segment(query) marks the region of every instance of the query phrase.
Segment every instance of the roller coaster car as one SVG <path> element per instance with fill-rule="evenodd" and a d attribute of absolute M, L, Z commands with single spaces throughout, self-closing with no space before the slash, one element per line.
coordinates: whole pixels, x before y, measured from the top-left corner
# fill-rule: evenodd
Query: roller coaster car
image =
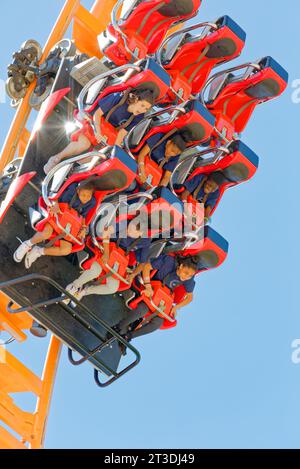
<path fill-rule="evenodd" d="M 168 94 L 168 98 L 172 103 L 178 96 L 183 100 L 189 100 L 192 96 L 200 93 L 212 70 L 216 66 L 237 58 L 241 53 L 244 47 L 246 38 L 246 33 L 228 16 L 224 16 L 211 23 L 201 23 L 179 31 L 169 36 L 164 42 L 157 53 L 157 57 L 158 61 L 170 75 L 172 80 L 172 89 Z M 203 29 L 201 33 L 197 35 L 192 35 L 191 32 L 199 28 Z"/>
<path fill-rule="evenodd" d="M 163 40 L 169 28 L 175 24 L 189 19 L 195 15 L 201 4 L 201 0 L 153 0 L 145 1 L 135 0 L 130 3 L 130 6 L 122 17 L 120 21 L 116 22 L 116 15 L 119 8 L 123 1 L 119 1 L 116 5 L 112 13 L 112 22 L 103 33 L 99 36 L 98 41 L 101 52 L 111 61 L 118 65 L 122 65 L 146 57 L 146 55 L 155 53 Z"/>
<path fill-rule="evenodd" d="M 195 243 L 184 246 L 167 246 L 165 250 L 166 253 L 170 252 L 171 253 L 182 256 L 197 256 L 199 260 L 198 264 L 199 266 L 199 273 L 221 266 L 225 261 L 228 255 L 229 245 L 227 241 L 219 234 L 215 230 L 208 226 L 205 226 L 203 234 L 203 238 Z"/>
<path fill-rule="evenodd" d="M 20 305 L 22 311 L 27 311 L 39 322 L 55 334 L 71 349 L 80 353 L 83 357 L 79 362 L 90 361 L 96 369 L 97 383 L 100 387 L 99 372 L 104 372 L 111 383 L 139 362 L 139 354 L 134 348 L 130 348 L 137 359 L 120 371 L 119 364 L 121 356 L 117 341 L 122 341 L 110 327 L 120 321 L 126 313 L 126 309 L 121 298 L 102 298 L 92 297 L 87 299 L 87 306 L 78 304 L 74 315 L 74 310 L 63 303 L 64 295 L 68 295 L 63 287 L 78 277 L 78 265 L 74 265 L 74 255 L 69 258 L 48 258 L 32 269 L 33 273 L 28 276 L 24 265 L 14 263 L 12 255 L 18 243 L 16 238 L 27 239 L 32 235 L 31 223 L 35 226 L 40 220 L 41 214 L 39 210 L 32 210 L 32 203 L 38 199 L 40 188 L 34 184 L 25 184 L 26 179 L 34 177 L 34 172 L 21 174 L 11 185 L 6 199 L 2 215 L 0 247 L 0 274 L 1 290 L 6 291 L 12 301 L 7 307 L 10 313 L 18 312 L 14 300 Z M 97 196 L 98 206 L 105 195 L 121 190 L 134 180 L 136 173 L 136 163 L 120 147 L 108 148 L 103 162 L 99 153 L 76 157 L 69 162 L 62 163 L 48 175 L 42 187 L 43 199 L 47 202 L 54 200 L 73 182 L 94 178 L 94 182 L 99 183 Z M 73 165 L 81 159 L 91 158 L 91 163 L 86 162 L 79 168 Z M 111 347 L 106 344 L 110 333 L 116 340 L 116 344 Z M 82 249 L 81 245 L 74 244 L 74 250 Z M 70 360 L 75 364 L 73 357 L 70 351 Z M 51 190 L 47 189 L 53 179 Z"/>
<path fill-rule="evenodd" d="M 169 232 L 180 225 L 183 213 L 183 207 L 181 202 L 168 189 L 160 188 L 148 194 L 140 193 L 130 197 L 138 200 L 143 198 L 142 204 L 138 203 L 135 210 L 130 207 L 132 213 L 122 216 L 117 216 L 114 222 L 119 223 L 125 220 L 133 220 L 137 215 L 141 221 L 144 214 L 145 216 L 145 221 L 150 222 L 150 226 L 148 226 L 148 237 L 153 238 Z M 98 279 L 105 282 L 108 274 L 120 281 L 119 292 L 128 289 L 129 285 L 126 279 L 126 272 L 128 267 L 135 267 L 136 261 L 134 251 L 126 252 L 115 242 L 110 242 L 110 256 L 107 265 L 102 261 L 103 249 L 100 239 L 97 236 L 97 225 L 101 215 L 101 208 L 99 212 L 96 216 L 91 227 L 91 235 L 87 241 L 87 249 L 92 253 L 88 260 L 83 259 L 81 265 L 83 269 L 88 270 L 94 262 L 98 262 L 101 266 L 103 271 Z M 115 214 L 116 216 L 120 202 L 115 207 Z"/>
<path fill-rule="evenodd" d="M 215 121 L 214 117 L 197 101 L 191 101 L 179 108 L 175 108 L 175 115 L 173 114 L 174 108 L 172 107 L 148 117 L 129 132 L 125 142 L 126 149 L 133 157 L 137 158 L 139 152 L 147 142 L 149 138 L 157 134 L 163 134 L 160 144 L 171 138 L 176 133 L 180 133 L 189 146 L 209 141 L 213 133 Z M 163 171 L 155 161 L 154 162 L 148 154 L 145 159 L 145 169 L 148 185 L 154 187 L 159 183 L 162 177 Z M 164 118 L 156 120 L 156 116 L 169 114 L 167 121 Z"/>
<path fill-rule="evenodd" d="M 257 105 L 275 98 L 281 95 L 287 87 L 288 79 L 288 74 L 272 57 L 265 57 L 255 63 L 250 63 L 233 68 L 216 74 L 209 79 L 202 92 L 202 101 L 216 118 L 217 122 L 216 126 L 219 132 L 230 141 L 236 133 L 241 133 L 245 128 L 253 112 Z M 244 74 L 236 76 L 233 71 L 244 70 Z M 205 104 L 205 92 L 209 89 L 208 97 Z"/>
<path fill-rule="evenodd" d="M 220 176 L 219 190 L 220 194 L 217 202 L 212 210 L 210 216 L 214 213 L 221 200 L 225 191 L 229 188 L 250 180 L 256 172 L 259 164 L 259 158 L 253 151 L 240 140 L 236 140 L 223 149 L 216 150 L 217 161 L 208 164 L 207 162 L 201 163 L 200 161 L 200 166 L 194 169 L 185 171 L 179 176 L 182 183 L 191 179 L 198 175 L 208 175 L 217 171 Z M 192 194 L 188 197 L 188 202 L 197 206 L 197 203 Z M 197 161 L 197 153 L 193 158 L 195 163 L 192 167 L 198 164 Z M 204 153 L 200 151 L 200 155 Z M 176 195 L 176 190 L 174 192 Z"/>
<path fill-rule="evenodd" d="M 218 267 L 225 262 L 228 252 L 228 242 L 214 230 L 209 227 L 205 227 L 203 239 L 193 244 L 189 247 L 185 247 L 185 245 L 175 244 L 170 245 L 167 240 L 157 242 L 156 250 L 156 256 L 163 252 L 171 255 L 190 256 L 197 256 L 199 260 L 199 273 Z M 143 288 L 142 279 L 138 278 L 134 283 L 134 287 L 136 298 L 128 304 L 132 310 L 142 301 L 148 306 L 149 310 L 144 319 L 144 322 L 157 315 L 164 318 L 164 322 L 161 329 L 169 329 L 177 326 L 177 321 L 169 315 L 173 306 L 183 301 L 187 294 L 183 285 L 179 286 L 172 292 L 159 281 L 151 281 L 154 292 L 154 296 L 150 299 L 144 295 Z M 141 327 L 141 323 L 136 327 Z M 155 272 L 150 273 L 153 276 Z M 159 245 L 159 252 L 157 249 Z"/>
<path fill-rule="evenodd" d="M 60 170 L 53 170 L 45 181 L 45 187 L 43 187 L 43 197 L 40 197 L 38 211 L 33 209 L 31 213 L 32 227 L 37 231 L 42 231 L 46 223 L 49 222 L 55 230 L 51 239 L 55 239 L 65 234 L 65 239 L 71 242 L 73 246 L 72 253 L 84 249 L 84 241 L 77 238 L 81 229 L 83 220 L 75 210 L 69 208 L 67 204 L 58 203 L 62 213 L 55 215 L 51 214 L 49 209 L 54 201 L 58 201 L 63 192 L 72 184 L 88 180 L 93 182 L 96 188 L 95 197 L 97 202 L 84 221 L 87 226 L 90 224 L 104 198 L 112 193 L 119 192 L 125 189 L 135 180 L 136 168 L 135 162 L 119 147 L 114 147 L 107 150 L 105 156 L 98 153 L 90 153 L 91 161 L 75 170 L 70 174 L 73 165 L 66 162 L 62 163 Z M 52 177 L 56 177 L 52 186 L 51 196 L 47 194 L 48 190 L 48 184 Z M 82 160 L 89 159 L 88 154 L 75 158 L 76 162 Z M 103 158 L 108 158 L 104 162 Z M 57 239 L 57 244 L 61 241 Z"/>
<path fill-rule="evenodd" d="M 118 73 L 118 69 L 105 73 L 94 79 L 86 85 L 79 97 L 78 104 L 80 110 L 75 112 L 75 117 L 82 127 L 78 132 L 84 131 L 94 146 L 98 146 L 99 142 L 95 139 L 94 132 L 92 125 L 92 114 L 97 108 L 99 101 L 111 93 L 122 92 L 132 89 L 148 89 L 152 90 L 155 101 L 159 101 L 165 96 L 169 89 L 170 85 L 170 77 L 153 59 L 146 59 L 140 61 L 133 65 L 129 65 L 125 67 L 129 73 L 123 73 L 122 79 L 117 79 L 111 80 L 111 77 Z M 100 125 L 103 138 L 103 144 L 108 145 L 114 144 L 119 131 L 114 127 L 102 116 Z M 124 67 L 120 67 L 123 71 Z"/>

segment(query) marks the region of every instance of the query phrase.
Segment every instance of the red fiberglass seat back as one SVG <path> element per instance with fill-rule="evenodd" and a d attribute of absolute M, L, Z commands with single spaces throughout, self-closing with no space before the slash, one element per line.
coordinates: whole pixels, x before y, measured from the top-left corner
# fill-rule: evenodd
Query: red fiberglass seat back
<path fill-rule="evenodd" d="M 187 179 L 187 181 L 200 174 L 207 175 L 217 172 L 220 174 L 220 183 L 219 188 L 220 194 L 217 202 L 211 212 L 210 216 L 214 213 L 225 191 L 229 188 L 250 180 L 256 172 L 259 164 L 259 158 L 251 149 L 240 140 L 235 140 L 228 146 L 229 153 L 216 164 L 213 164 L 197 168 L 192 173 Z"/>
<path fill-rule="evenodd" d="M 111 153 L 111 157 L 107 160 L 101 163 L 90 171 L 75 173 L 69 177 L 66 181 L 62 183 L 56 193 L 49 196 L 49 201 L 56 201 L 60 198 L 62 194 L 71 184 L 83 181 L 93 181 L 96 188 L 95 196 L 97 201 L 96 205 L 89 213 L 85 221 L 86 226 L 90 224 L 104 198 L 108 195 L 124 190 L 135 180 L 137 168 L 135 161 L 125 152 L 120 147 L 114 147 Z M 39 200 L 39 210 L 44 218 L 36 223 L 34 227 L 37 231 L 42 231 L 45 225 L 49 220 L 51 216 L 44 199 L 41 197 Z M 74 227 L 75 233 L 70 232 L 76 237 L 76 232 L 80 221 L 79 216 L 76 224 L 76 213 L 73 209 L 69 211 L 68 207 L 64 207 L 62 215 L 67 223 L 70 222 Z M 55 221 L 52 220 L 52 225 L 54 229 L 53 238 L 64 233 L 59 226 L 55 225 Z M 78 243 L 71 240 L 73 246 L 72 253 L 84 249 L 84 244 Z"/>
<path fill-rule="evenodd" d="M 166 49 L 162 64 L 172 78 L 172 88 L 185 100 L 189 99 L 191 94 L 196 95 L 201 91 L 211 72 L 214 67 L 221 64 L 237 58 L 241 53 L 244 47 L 246 38 L 246 34 L 242 28 L 228 16 L 223 16 L 215 21 L 216 28 L 210 27 L 206 28 L 201 35 L 195 36 L 187 32 L 182 31 L 181 39 L 174 51 L 171 47 L 169 53 Z M 175 94 L 170 91 L 167 96 L 172 102 L 175 98 Z"/>
<path fill-rule="evenodd" d="M 213 133 L 215 121 L 214 117 L 197 101 L 190 101 L 185 106 L 185 113 L 170 123 L 159 125 L 155 124 L 143 137 L 140 142 L 135 148 L 131 148 L 133 155 L 137 158 L 139 152 L 147 142 L 148 139 L 154 135 L 159 134 L 163 134 L 160 143 L 162 143 L 176 133 L 180 133 L 189 146 L 196 144 L 209 141 Z M 158 184 L 161 179 L 163 171 L 155 161 L 153 161 L 149 155 L 145 159 L 145 167 L 148 184 L 154 187 Z"/>
<path fill-rule="evenodd" d="M 169 28 L 177 22 L 187 20 L 195 15 L 201 4 L 201 0 L 150 0 L 146 1 L 136 1 L 127 15 L 116 25 L 110 24 L 106 30 L 98 37 L 98 41 L 101 52 L 110 60 L 117 65 L 122 65 L 146 57 L 146 55 L 155 53 L 162 42 Z"/>
<path fill-rule="evenodd" d="M 287 87 L 288 79 L 288 74 L 272 57 L 266 57 L 257 62 L 260 69 L 252 70 L 248 66 L 244 75 L 237 77 L 230 73 L 226 73 L 212 84 L 208 98 L 207 107 L 217 119 L 217 127 L 220 132 L 227 134 L 227 138 L 231 141 L 233 133 L 241 133 L 245 128 L 251 116 L 257 105 L 275 98 L 281 95 Z"/>
<path fill-rule="evenodd" d="M 177 253 L 183 256 L 195 256 L 199 259 L 198 263 L 199 273 L 221 266 L 227 258 L 229 246 L 228 242 L 212 228 L 207 226 L 204 230 L 204 236 L 202 240 L 185 250 Z M 177 304 L 181 302 L 186 295 L 186 292 L 184 286 L 178 286 L 174 292 L 174 303 Z M 165 322 L 162 328 L 170 328 L 170 324 Z"/>

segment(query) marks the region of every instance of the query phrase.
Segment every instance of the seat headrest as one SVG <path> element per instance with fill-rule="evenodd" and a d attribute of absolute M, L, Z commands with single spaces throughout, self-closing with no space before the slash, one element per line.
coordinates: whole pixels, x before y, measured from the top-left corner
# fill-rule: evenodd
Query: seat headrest
<path fill-rule="evenodd" d="M 120 189 L 126 185 L 127 181 L 127 175 L 121 170 L 117 169 L 115 170 L 111 170 L 108 172 L 99 176 L 93 176 L 89 178 L 86 182 L 92 182 L 95 187 L 95 191 L 110 191 Z"/>
<path fill-rule="evenodd" d="M 222 172 L 224 176 L 228 181 L 229 182 L 233 182 L 237 183 L 248 179 L 249 177 L 250 172 L 248 168 L 245 164 L 241 163 L 236 163 L 226 168 L 222 171 Z"/>
<path fill-rule="evenodd" d="M 183 16 L 192 14 L 192 13 L 194 9 L 194 4 L 193 0 L 171 0 L 169 3 L 161 7 L 158 11 L 161 15 L 168 17 L 172 17 Z"/>
<path fill-rule="evenodd" d="M 261 82 L 256 84 L 256 85 L 249 87 L 246 91 L 245 89 L 245 94 L 250 97 L 261 99 L 269 98 L 277 96 L 280 92 L 280 86 L 278 82 L 274 79 L 268 78 L 270 79 L 266 79 Z"/>
<path fill-rule="evenodd" d="M 159 86 L 156 83 L 149 81 L 145 82 L 144 82 L 141 84 L 136 86 L 135 89 L 138 90 L 150 90 L 152 93 L 155 101 L 156 100 L 157 100 L 160 95 L 160 90 Z"/>
<path fill-rule="evenodd" d="M 198 263 L 198 269 L 201 270 L 212 268 L 217 266 L 219 262 L 219 258 L 216 252 L 212 250 L 207 250 L 199 253 L 197 256 L 199 260 Z"/>
<path fill-rule="evenodd" d="M 221 39 L 210 45 L 208 52 L 206 53 L 206 57 L 213 59 L 221 58 L 233 55 L 236 51 L 237 49 L 237 45 L 232 38 L 225 38 Z"/>
<path fill-rule="evenodd" d="M 189 124 L 181 128 L 178 132 L 186 142 L 191 142 L 201 140 L 205 137 L 205 130 L 203 126 L 201 124 L 197 123 L 192 123 L 194 124 Z"/>

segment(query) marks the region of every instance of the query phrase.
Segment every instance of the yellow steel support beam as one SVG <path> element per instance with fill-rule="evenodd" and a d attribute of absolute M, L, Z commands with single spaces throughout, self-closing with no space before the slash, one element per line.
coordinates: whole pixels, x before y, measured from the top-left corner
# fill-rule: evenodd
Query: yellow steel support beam
<path fill-rule="evenodd" d="M 0 425 L 0 448 L 3 449 L 27 449 L 27 447 L 15 437 L 4 428 Z"/>
<path fill-rule="evenodd" d="M 52 335 L 49 346 L 47 357 L 45 362 L 43 374 L 41 379 L 31 371 L 11 354 L 0 347 L 0 354 L 1 358 L 0 367 L 0 419 L 22 438 L 22 442 L 28 442 L 31 449 L 37 449 L 42 447 L 44 441 L 47 419 L 49 413 L 57 369 L 60 357 L 62 343 Z M 31 392 L 37 396 L 37 402 L 36 409 L 34 413 L 25 412 L 15 404 L 13 399 L 10 395 L 11 393 Z M 0 426 L 0 449 L 11 447 L 22 448 L 22 443 Z M 17 442 L 16 446 L 9 446 Z"/>
<path fill-rule="evenodd" d="M 34 437 L 31 442 L 30 449 L 37 449 L 42 447 L 44 442 L 47 420 L 50 408 L 53 392 L 55 380 L 61 352 L 62 344 L 56 337 L 52 336 L 50 343 L 42 377 L 42 389 L 39 397 L 37 403 L 35 415 L 35 421 L 33 429 L 33 433 Z"/>
<path fill-rule="evenodd" d="M 14 431 L 24 438 L 25 441 L 31 441 L 33 434 L 33 428 L 34 418 L 33 414 L 31 414 L 22 410 L 15 404 L 13 400 L 9 395 L 4 393 L 0 391 L 0 419 Z"/>
<path fill-rule="evenodd" d="M 33 320 L 29 314 L 25 312 L 23 313 L 11 314 L 7 312 L 7 306 L 10 301 L 10 299 L 7 295 L 0 291 L 0 330 L 4 330 L 6 331 L 19 342 L 23 342 L 27 337 L 23 331 L 31 328 Z M 17 309 L 20 306 L 16 304 Z"/>
<path fill-rule="evenodd" d="M 23 364 L 7 350 L 3 350 L 3 347 L 0 347 L 1 353 L 1 357 L 6 359 L 0 361 L 0 391 L 7 393 L 27 392 L 31 392 L 38 396 L 42 393 L 42 382 L 40 378 L 35 375 L 32 371 Z"/>

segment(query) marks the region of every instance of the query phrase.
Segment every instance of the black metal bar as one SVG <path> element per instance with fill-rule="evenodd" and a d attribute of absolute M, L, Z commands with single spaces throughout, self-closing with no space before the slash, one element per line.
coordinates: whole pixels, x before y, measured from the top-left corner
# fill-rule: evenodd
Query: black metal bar
<path fill-rule="evenodd" d="M 117 340 L 114 336 L 107 341 L 101 344 L 94 349 L 84 357 L 79 360 L 75 360 L 73 357 L 73 350 L 69 348 L 68 351 L 68 358 L 72 365 L 76 366 L 80 365 L 85 362 L 96 354 L 102 351 Z"/>
<path fill-rule="evenodd" d="M 23 312 L 28 312 L 34 310 L 34 309 L 61 303 L 65 298 L 63 297 L 58 297 L 42 302 L 35 303 L 30 306 L 16 309 L 12 308 L 12 307 L 15 303 L 14 301 L 10 301 L 7 306 L 7 311 L 11 314 L 17 314 Z"/>
<path fill-rule="evenodd" d="M 97 385 L 102 388 L 106 387 L 110 385 L 126 373 L 136 366 L 139 362 L 139 360 L 137 359 L 129 365 L 120 372 L 119 372 L 117 377 L 114 377 L 102 384 L 99 378 L 99 371 L 95 369 L 94 372 L 94 378 Z"/>
<path fill-rule="evenodd" d="M 51 285 L 59 291 L 66 297 L 70 298 L 76 305 L 80 309 L 86 313 L 96 321 L 109 333 L 113 336 L 111 339 L 117 340 L 132 351 L 136 357 L 135 361 L 119 372 L 116 372 L 99 359 L 100 366 L 104 368 L 110 375 L 113 375 L 113 378 L 103 385 L 107 386 L 118 379 L 139 363 L 141 358 L 140 354 L 137 349 L 130 344 L 104 321 L 94 315 L 92 311 L 82 304 L 74 297 L 56 282 L 50 278 L 46 276 L 38 274 L 29 274 L 29 275 L 21 277 L 15 279 L 0 283 L 0 290 L 18 285 L 24 283 L 36 280 L 43 281 Z M 70 314 L 99 339 L 103 342 L 105 340 L 100 335 L 97 330 L 86 321 L 76 315 L 74 310 L 69 305 L 62 303 L 62 296 L 58 304 Z M 29 306 L 23 310 L 28 312 L 28 308 L 32 309 L 37 309 L 37 305 L 43 306 L 47 303 L 51 304 L 58 303 L 52 299 Z M 91 352 L 87 351 L 88 355 L 82 362 L 84 362 L 96 354 L 100 350 L 95 350 Z M 104 348 L 108 345 L 107 341 L 100 344 L 98 348 Z M 10 310 L 13 303 L 12 301 L 9 304 Z M 100 381 L 99 379 L 99 386 L 104 387 Z M 83 345 L 78 344 L 80 349 Z M 14 313 L 18 310 L 11 310 Z"/>

